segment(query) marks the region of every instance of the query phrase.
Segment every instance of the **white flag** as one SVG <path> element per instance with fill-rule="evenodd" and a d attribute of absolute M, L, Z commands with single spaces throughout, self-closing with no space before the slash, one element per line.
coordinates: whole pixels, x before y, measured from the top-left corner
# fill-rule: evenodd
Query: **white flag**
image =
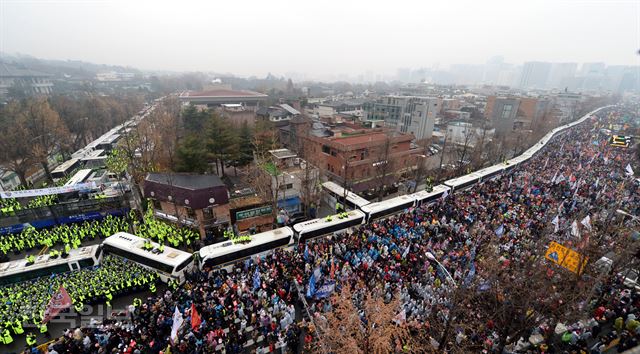
<path fill-rule="evenodd" d="M 571 235 L 575 237 L 579 237 L 579 231 L 577 223 L 578 222 L 574 220 L 574 221 L 571 226 Z"/>
<path fill-rule="evenodd" d="M 634 172 L 630 164 L 627 164 L 627 165 L 625 169 L 626 171 L 626 175 L 630 177 L 634 176 Z"/>
<path fill-rule="evenodd" d="M 441 199 L 444 200 L 446 199 L 448 195 L 448 191 L 446 189 L 442 195 Z"/>
<path fill-rule="evenodd" d="M 592 227 L 590 223 L 590 217 L 588 214 L 581 222 L 581 224 L 585 226 L 587 229 L 591 231 Z"/>
<path fill-rule="evenodd" d="M 552 220 L 552 224 L 555 226 L 554 231 L 555 232 L 553 233 L 558 232 L 559 228 L 559 215 L 555 215 L 557 216 Z"/>
<path fill-rule="evenodd" d="M 173 323 L 171 331 L 171 335 L 170 337 L 172 342 L 175 343 L 177 340 L 177 333 L 179 329 L 182 325 L 184 321 L 183 317 L 177 306 L 176 305 L 175 310 L 173 316 Z"/>
<path fill-rule="evenodd" d="M 596 180 L 595 184 L 595 188 L 597 189 L 599 185 L 599 176 Z"/>

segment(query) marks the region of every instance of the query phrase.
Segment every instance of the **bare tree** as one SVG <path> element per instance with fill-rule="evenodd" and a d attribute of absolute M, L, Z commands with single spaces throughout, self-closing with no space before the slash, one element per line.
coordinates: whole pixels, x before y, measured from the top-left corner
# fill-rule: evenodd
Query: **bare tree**
<path fill-rule="evenodd" d="M 395 161 L 391 157 L 393 146 L 393 131 L 387 131 L 384 141 L 377 149 L 376 160 L 373 164 L 374 170 L 374 175 L 373 179 L 376 190 L 376 194 L 378 201 L 381 201 L 384 195 L 386 185 L 389 181 L 389 177 L 394 175 Z"/>
<path fill-rule="evenodd" d="M 318 330 L 322 340 L 331 351 L 337 353 L 373 353 L 380 354 L 393 352 L 397 342 L 404 344 L 410 343 L 412 352 L 426 352 L 413 341 L 405 322 L 398 315 L 401 309 L 399 296 L 395 296 L 389 303 L 385 303 L 382 296 L 377 292 L 362 292 L 357 296 L 348 285 L 332 297 L 333 311 L 326 314 L 326 321 L 319 321 Z M 359 307 L 354 302 L 354 297 L 362 297 Z"/>

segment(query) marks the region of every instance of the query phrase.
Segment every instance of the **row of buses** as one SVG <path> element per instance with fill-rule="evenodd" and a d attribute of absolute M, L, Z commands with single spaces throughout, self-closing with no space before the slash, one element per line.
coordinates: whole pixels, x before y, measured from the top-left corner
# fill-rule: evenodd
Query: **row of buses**
<path fill-rule="evenodd" d="M 173 279 L 183 283 L 185 271 L 192 270 L 197 266 L 201 269 L 208 267 L 229 270 L 235 264 L 249 258 L 268 254 L 279 248 L 293 249 L 296 245 L 321 236 L 338 234 L 354 227 L 441 199 L 446 194 L 454 193 L 471 187 L 478 183 L 496 178 L 529 160 L 545 147 L 550 140 L 563 134 L 570 128 L 587 120 L 594 114 L 611 106 L 606 106 L 591 112 L 578 120 L 553 130 L 546 135 L 536 144 L 521 155 L 502 163 L 460 177 L 445 181 L 442 185 L 437 185 L 430 192 L 424 191 L 372 203 L 348 191 L 332 182 L 323 183 L 323 189 L 338 200 L 342 200 L 352 209 L 342 216 L 334 215 L 330 217 L 311 220 L 253 235 L 248 243 L 236 243 L 229 241 L 206 246 L 193 254 L 165 246 L 163 253 L 158 251 L 159 244 L 152 243 L 154 251 L 143 250 L 144 239 L 130 234 L 121 232 L 108 237 L 102 244 L 73 250 L 67 258 L 51 258 L 47 255 L 40 255 L 34 264 L 28 265 L 22 260 L 0 264 L 0 285 L 18 282 L 39 277 L 48 274 L 61 273 L 99 264 L 102 254 L 110 254 L 128 259 L 158 272 L 161 280 L 165 282 Z"/>

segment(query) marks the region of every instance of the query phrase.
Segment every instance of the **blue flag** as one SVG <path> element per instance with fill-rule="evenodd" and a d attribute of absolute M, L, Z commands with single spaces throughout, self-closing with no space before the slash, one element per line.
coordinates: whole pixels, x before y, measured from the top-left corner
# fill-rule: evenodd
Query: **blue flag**
<path fill-rule="evenodd" d="M 496 235 L 501 237 L 504 232 L 504 226 L 502 223 L 495 231 Z"/>
<path fill-rule="evenodd" d="M 316 284 L 315 274 L 312 274 L 309 280 L 309 284 L 306 296 L 310 298 L 315 294 L 316 290 Z"/>
<path fill-rule="evenodd" d="M 319 299 L 328 297 L 334 292 L 336 283 L 335 280 L 330 280 L 326 282 L 316 291 L 315 296 L 315 298 Z"/>
<path fill-rule="evenodd" d="M 253 286 L 254 290 L 256 290 L 260 288 L 261 284 L 260 274 L 258 269 L 257 266 L 253 276 Z"/>
<path fill-rule="evenodd" d="M 464 285 L 467 286 L 472 282 L 476 272 L 475 264 L 472 260 L 470 269 L 464 281 Z"/>
<path fill-rule="evenodd" d="M 309 256 L 308 245 L 305 245 L 305 249 L 303 255 L 304 260 L 307 262 L 309 261 Z"/>

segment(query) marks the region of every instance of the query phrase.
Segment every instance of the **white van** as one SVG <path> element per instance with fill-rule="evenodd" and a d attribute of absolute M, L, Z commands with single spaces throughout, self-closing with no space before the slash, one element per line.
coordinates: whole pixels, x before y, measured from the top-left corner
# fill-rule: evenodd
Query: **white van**
<path fill-rule="evenodd" d="M 638 281 L 639 274 L 637 269 L 624 269 L 618 273 L 619 276 L 624 277 L 624 285 L 630 288 L 634 288 L 640 292 L 640 285 Z M 610 253 L 609 253 L 599 259 L 595 264 L 596 268 L 602 273 L 609 272 L 613 263 L 610 257 L 614 256 Z"/>

